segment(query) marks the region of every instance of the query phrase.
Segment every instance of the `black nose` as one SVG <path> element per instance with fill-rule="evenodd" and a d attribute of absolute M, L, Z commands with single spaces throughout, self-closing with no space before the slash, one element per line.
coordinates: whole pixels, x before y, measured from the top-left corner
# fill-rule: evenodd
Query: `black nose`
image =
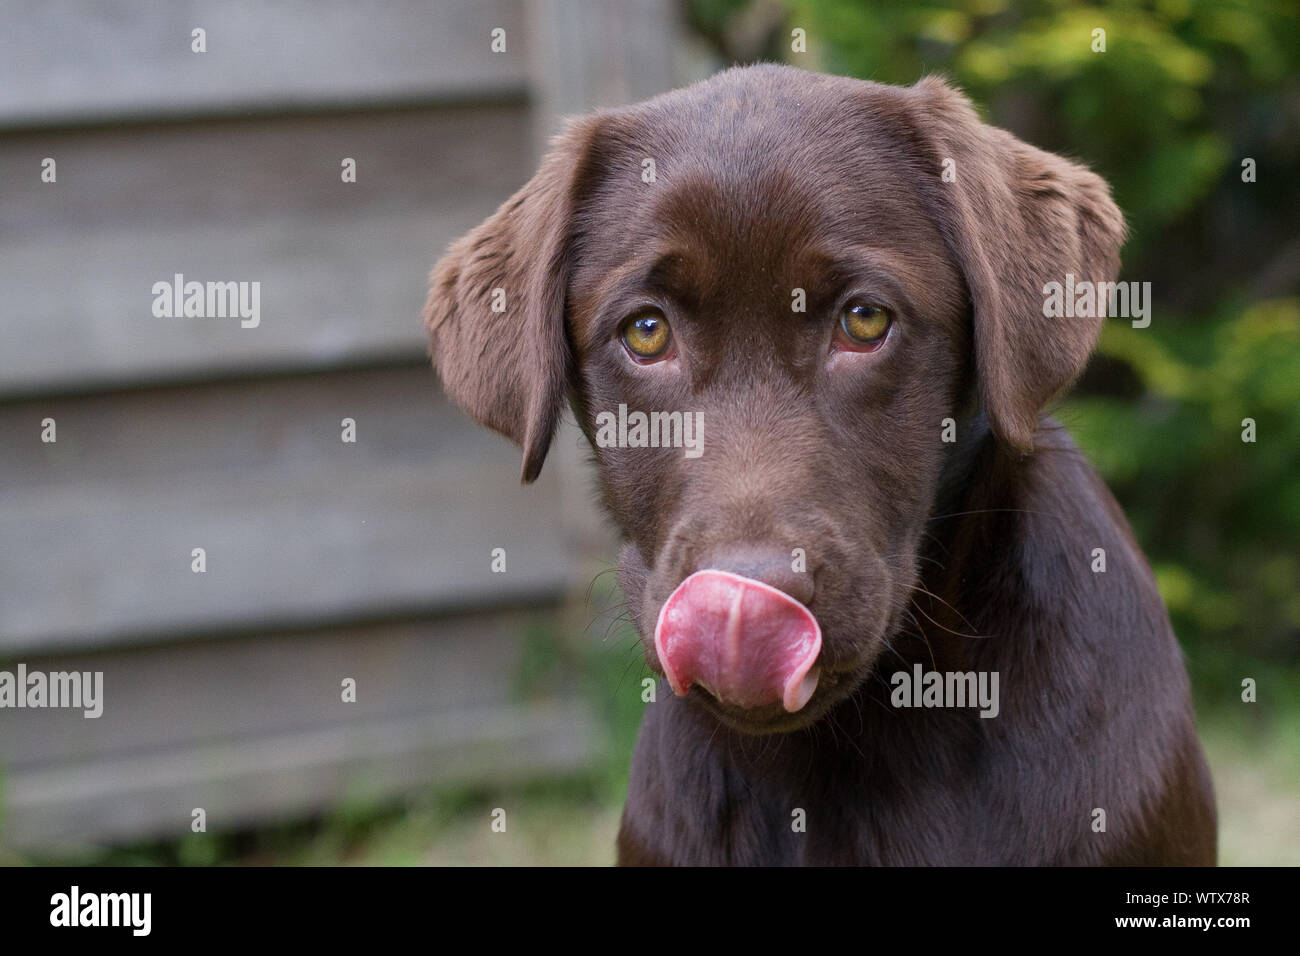
<path fill-rule="evenodd" d="M 807 606 L 811 605 L 815 595 L 814 568 L 802 552 L 768 545 L 731 545 L 717 548 L 705 554 L 695 570 L 712 569 L 726 571 L 756 580 L 782 591 Z"/>

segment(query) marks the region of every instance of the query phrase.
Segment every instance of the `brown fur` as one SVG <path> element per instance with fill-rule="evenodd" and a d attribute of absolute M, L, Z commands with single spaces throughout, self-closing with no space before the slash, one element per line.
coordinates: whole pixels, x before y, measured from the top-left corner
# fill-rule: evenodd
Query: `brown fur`
<path fill-rule="evenodd" d="M 766 66 L 738 69 L 637 106 L 595 113 L 570 125 L 533 178 L 492 217 L 453 246 L 435 269 L 426 310 L 434 358 L 449 394 L 477 419 L 523 446 L 525 482 L 536 477 L 566 397 L 589 438 L 601 410 L 702 411 L 706 452 L 693 461 L 674 448 L 595 448 L 603 501 L 625 538 L 618 575 L 653 668 L 660 670 L 651 638 L 661 602 L 693 570 L 716 566 L 768 581 L 807 603 L 823 628 L 822 684 L 802 712 L 726 708 L 698 688 L 679 700 L 663 684 L 642 725 L 619 845 L 621 863 L 806 863 L 1203 864 L 1215 861 L 1214 797 L 1195 730 L 1181 655 L 1147 565 L 1112 497 L 1042 406 L 1073 383 L 1094 345 L 1102 320 L 1044 318 L 1042 288 L 1047 281 L 1114 279 L 1124 224 L 1104 182 L 1089 171 L 981 123 L 964 97 L 935 78 L 905 89 Z M 1003 710 L 990 721 L 964 710 L 894 709 L 887 677 L 918 662 L 937 670 L 998 671 Z M 827 359 L 837 305 L 854 290 L 892 308 L 897 321 L 885 348 L 869 361 Z M 664 311 L 678 346 L 673 363 L 634 364 L 617 341 L 620 321 L 649 303 Z M 957 420 L 959 442 L 941 442 L 941 421 Z M 807 551 L 807 574 L 790 570 L 792 548 Z M 792 289 L 806 290 L 807 312 L 791 312 Z M 1096 547 L 1107 550 L 1106 574 L 1089 568 Z M 657 181 L 641 182 L 643 158 L 655 158 Z M 489 310 L 493 288 L 507 294 L 505 313 Z M 1093 832 L 1094 808 L 1106 810 L 1106 832 Z M 956 182 L 941 181 L 944 159 L 955 160 Z M 792 831 L 793 811 L 806 812 L 807 832 Z"/>

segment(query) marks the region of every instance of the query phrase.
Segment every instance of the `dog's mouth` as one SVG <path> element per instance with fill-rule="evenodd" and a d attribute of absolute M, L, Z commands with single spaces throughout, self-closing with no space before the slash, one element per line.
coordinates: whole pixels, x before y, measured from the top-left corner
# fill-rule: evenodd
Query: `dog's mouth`
<path fill-rule="evenodd" d="M 663 672 L 674 692 L 683 697 L 695 686 L 707 692 L 726 715 L 741 722 L 765 725 L 806 723 L 805 719 L 788 720 L 804 711 L 816 693 L 822 675 L 819 658 L 822 645 L 821 627 L 810 610 L 794 598 L 763 582 L 722 570 L 700 570 L 686 578 L 661 606 L 653 642 Z"/>
<path fill-rule="evenodd" d="M 721 702 L 708 690 L 696 684 L 686 695 L 689 701 L 714 716 L 721 723 L 732 730 L 750 735 L 786 734 L 805 729 L 819 721 L 842 700 L 844 687 L 853 686 L 844 682 L 849 675 L 822 670 L 816 691 L 805 706 L 797 712 L 787 712 L 780 703 L 751 708 L 741 708 Z"/>

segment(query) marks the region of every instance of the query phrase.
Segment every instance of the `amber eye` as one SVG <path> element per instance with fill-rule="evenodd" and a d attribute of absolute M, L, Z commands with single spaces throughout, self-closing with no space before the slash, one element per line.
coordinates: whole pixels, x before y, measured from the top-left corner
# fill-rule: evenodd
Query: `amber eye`
<path fill-rule="evenodd" d="M 666 319 L 659 312 L 649 311 L 637 315 L 629 319 L 622 327 L 621 335 L 624 344 L 634 357 L 641 359 L 650 359 L 660 356 L 667 350 L 671 337 Z"/>
<path fill-rule="evenodd" d="M 875 345 L 880 343 L 889 331 L 892 321 L 892 315 L 888 309 L 867 303 L 854 302 L 845 306 L 840 315 L 840 326 L 844 333 L 852 343 L 864 345 Z"/>

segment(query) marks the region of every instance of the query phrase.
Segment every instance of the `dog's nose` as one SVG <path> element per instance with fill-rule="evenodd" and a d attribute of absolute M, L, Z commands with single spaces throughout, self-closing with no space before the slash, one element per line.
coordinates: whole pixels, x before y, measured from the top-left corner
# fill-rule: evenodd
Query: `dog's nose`
<path fill-rule="evenodd" d="M 815 592 L 814 569 L 808 562 L 805 551 L 762 545 L 734 545 L 716 549 L 705 555 L 696 570 L 713 569 L 725 571 L 764 583 L 783 592 L 806 606 L 812 605 Z"/>

